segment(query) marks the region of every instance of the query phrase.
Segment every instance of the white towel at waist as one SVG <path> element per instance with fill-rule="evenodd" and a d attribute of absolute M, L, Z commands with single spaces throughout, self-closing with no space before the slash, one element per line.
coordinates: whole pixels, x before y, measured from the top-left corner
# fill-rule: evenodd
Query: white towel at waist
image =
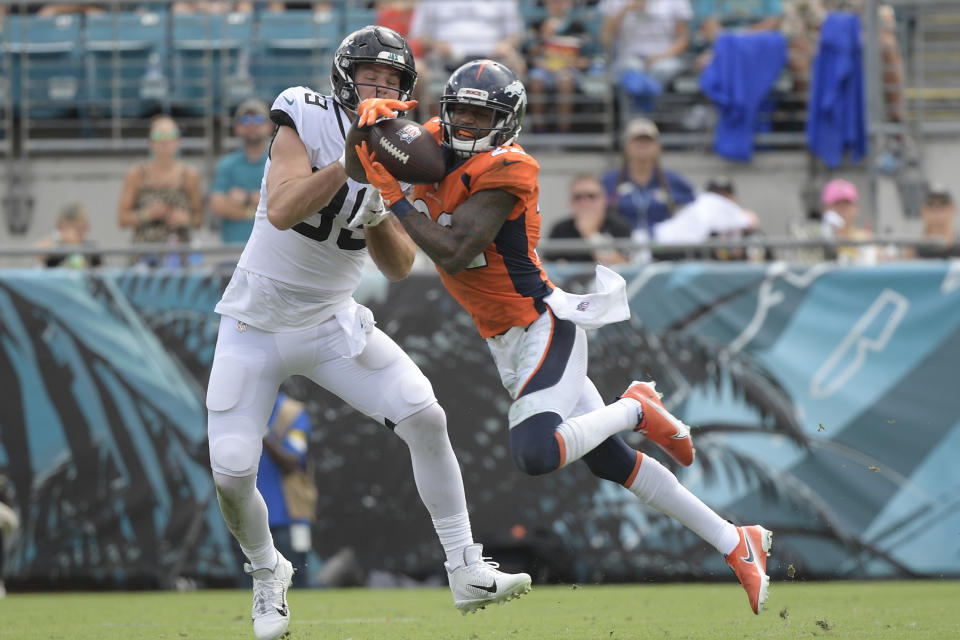
<path fill-rule="evenodd" d="M 595 329 L 605 325 L 628 319 L 630 314 L 626 293 L 626 282 L 619 274 L 601 265 L 596 265 L 595 293 L 581 295 L 568 293 L 558 287 L 544 299 L 557 317 L 571 321 L 585 329 Z"/>

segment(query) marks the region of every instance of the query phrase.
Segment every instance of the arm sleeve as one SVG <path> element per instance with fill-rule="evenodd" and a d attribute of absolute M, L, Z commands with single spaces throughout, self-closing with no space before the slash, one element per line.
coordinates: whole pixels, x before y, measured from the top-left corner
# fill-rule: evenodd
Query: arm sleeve
<path fill-rule="evenodd" d="M 685 177 L 675 172 L 670 172 L 669 177 L 669 185 L 673 192 L 674 198 L 678 206 L 692 202 L 696 196 L 693 188 Z"/>

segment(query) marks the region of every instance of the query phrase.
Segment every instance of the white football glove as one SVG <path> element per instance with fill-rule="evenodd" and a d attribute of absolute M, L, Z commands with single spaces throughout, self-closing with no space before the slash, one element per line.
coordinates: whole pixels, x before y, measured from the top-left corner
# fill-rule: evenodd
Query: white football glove
<path fill-rule="evenodd" d="M 370 187 L 362 203 L 355 216 L 348 222 L 347 227 L 353 229 L 363 226 L 371 227 L 375 226 L 384 220 L 389 214 L 389 210 L 386 209 L 380 191 L 374 187 Z"/>

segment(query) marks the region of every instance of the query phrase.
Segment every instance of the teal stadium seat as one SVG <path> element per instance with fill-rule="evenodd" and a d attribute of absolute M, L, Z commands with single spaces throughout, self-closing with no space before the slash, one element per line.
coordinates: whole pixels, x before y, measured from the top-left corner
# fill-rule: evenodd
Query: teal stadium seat
<path fill-rule="evenodd" d="M 519 0 L 519 8 L 521 17 L 526 26 L 530 26 L 546 17 L 547 13 L 546 9 L 536 0 Z"/>
<path fill-rule="evenodd" d="M 269 96 L 271 100 L 289 86 L 305 85 L 321 93 L 329 93 L 329 78 L 333 52 L 339 44 L 342 31 L 340 12 L 317 13 L 307 10 L 289 10 L 281 13 L 262 13 L 259 22 L 259 29 L 252 63 L 254 80 L 258 95 Z"/>
<path fill-rule="evenodd" d="M 9 83 L 14 109 L 22 114 L 28 109 L 30 118 L 56 118 L 69 116 L 76 111 L 83 97 L 83 52 L 81 20 L 79 16 L 73 15 L 46 17 L 10 15 L 3 22 L 3 54 L 8 57 Z"/>
<path fill-rule="evenodd" d="M 351 3 L 345 10 L 344 19 L 344 27 L 343 34 L 348 34 L 365 26 L 377 24 L 377 14 L 376 10 L 355 6 Z"/>
<path fill-rule="evenodd" d="M 9 108 L 8 102 L 12 100 L 12 92 L 10 84 L 11 72 L 12 68 L 11 63 L 11 55 L 6 51 L 4 46 L 0 46 L 0 112 Z M 0 29 L 0 40 L 5 41 L 5 34 Z"/>
<path fill-rule="evenodd" d="M 169 74 L 167 54 L 168 18 L 165 13 L 147 13 L 118 12 L 87 16 L 86 31 L 86 55 L 89 110 L 94 116 L 117 115 L 128 117 L 142 116 L 169 109 Z"/>
<path fill-rule="evenodd" d="M 782 11 L 782 0 L 692 0 L 691 4 L 694 11 L 694 24 L 690 26 L 697 29 L 704 19 L 708 17 L 715 17 L 724 27 L 733 28 L 756 22 L 768 16 L 780 15 Z"/>
<path fill-rule="evenodd" d="M 250 13 L 231 13 L 224 15 L 195 14 L 175 15 L 172 21 L 172 76 L 174 109 L 191 114 L 201 114 L 211 109 L 218 111 L 223 108 L 229 109 L 255 93 L 249 67 L 254 38 L 254 19 Z"/>

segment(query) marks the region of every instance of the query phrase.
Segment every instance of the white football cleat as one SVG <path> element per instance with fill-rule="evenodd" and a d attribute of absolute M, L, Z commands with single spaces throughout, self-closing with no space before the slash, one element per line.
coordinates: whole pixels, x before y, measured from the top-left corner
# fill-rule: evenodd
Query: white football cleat
<path fill-rule="evenodd" d="M 498 563 L 490 562 L 490 558 L 482 558 L 482 545 L 478 543 L 464 547 L 463 555 L 465 564 L 452 571 L 446 562 L 449 583 L 453 596 L 456 608 L 465 615 L 483 608 L 489 604 L 505 602 L 529 592 L 531 588 L 531 578 L 527 573 L 510 574 L 498 571 Z"/>
<path fill-rule="evenodd" d="M 253 600 L 252 617 L 255 637 L 259 640 L 276 640 L 286 634 L 290 620 L 290 616 L 286 598 L 287 592 L 291 584 L 294 571 L 292 564 L 277 551 L 277 563 L 274 569 L 263 568 L 254 570 L 249 563 L 245 563 L 244 571 L 253 578 Z"/>

